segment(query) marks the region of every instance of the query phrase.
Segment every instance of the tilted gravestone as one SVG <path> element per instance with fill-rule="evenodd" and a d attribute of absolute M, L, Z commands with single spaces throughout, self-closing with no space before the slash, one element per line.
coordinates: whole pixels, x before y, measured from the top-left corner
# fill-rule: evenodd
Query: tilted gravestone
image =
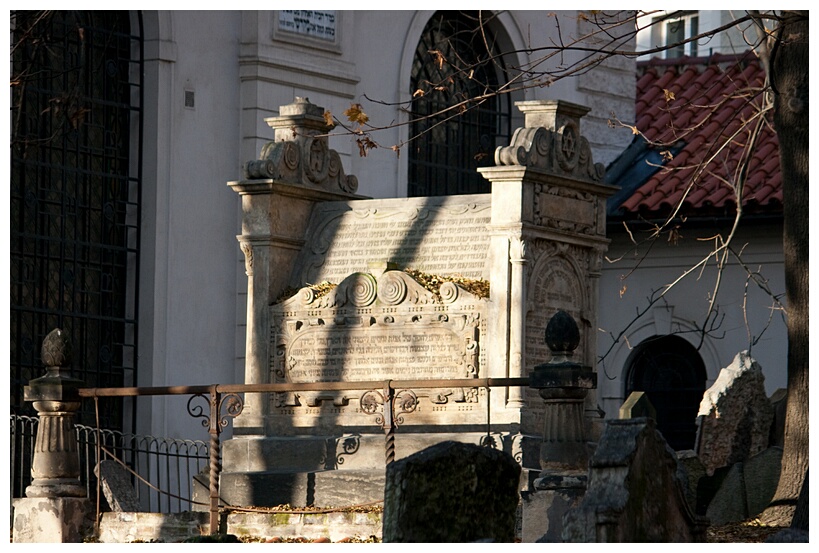
<path fill-rule="evenodd" d="M 117 462 L 112 460 L 104 460 L 99 462 L 95 470 L 95 475 L 99 478 L 104 496 L 112 511 L 119 512 L 138 512 L 141 510 L 138 499 L 127 470 Z"/>
<path fill-rule="evenodd" d="M 768 506 L 776 490 L 779 480 L 781 466 L 782 448 L 771 447 L 743 461 L 732 465 L 709 504 L 706 513 L 711 523 L 715 525 L 720 525 L 747 520 L 756 517 Z"/>
<path fill-rule="evenodd" d="M 552 355 L 542 340 L 547 321 L 557 310 L 565 310 L 582 326 L 577 361 L 592 366 L 595 355 L 597 284 L 605 248 L 605 199 L 614 189 L 602 183 L 603 167 L 593 162 L 588 142 L 580 133 L 579 121 L 588 109 L 565 102 L 521 102 L 527 125 L 516 132 L 511 144 L 496 151 L 496 166 L 479 170 L 492 184 L 491 194 L 369 200 L 355 195 L 355 177 L 343 175 L 337 153 L 328 148 L 322 109 L 301 98 L 267 121 L 275 130 L 275 141 L 263 147 L 261 159 L 247 163 L 244 180 L 228 183 L 242 197 L 243 221 L 239 239 L 249 280 L 245 380 L 247 384 L 467 379 L 522 377 Z M 243 412 L 235 421 L 233 438 L 223 445 L 222 499 L 237 505 L 335 501 L 339 504 L 372 501 L 383 481 L 385 444 L 378 417 L 385 398 L 381 389 L 245 394 Z M 523 467 L 538 468 L 545 405 L 536 392 L 518 386 L 507 389 L 438 385 L 396 391 L 403 415 L 395 437 L 395 458 L 404 457 L 441 441 L 490 442 L 511 453 Z M 441 287 L 421 286 L 416 270 L 430 275 Z M 462 279 L 489 285 L 488 296 L 478 293 Z M 597 414 L 594 390 L 586 399 L 586 414 Z M 366 484 L 339 487 L 338 477 Z"/>
<path fill-rule="evenodd" d="M 698 432 L 695 449 L 709 474 L 720 468 L 745 460 L 767 448 L 774 414 L 772 405 L 765 392 L 764 375 L 759 364 L 745 352 L 740 352 L 729 366 L 721 370 L 715 382 L 704 394 L 698 413 Z"/>
<path fill-rule="evenodd" d="M 513 457 L 507 453 L 491 448 L 451 441 L 439 443 L 387 466 L 383 521 L 383 542 L 390 542 L 513 542 L 515 538 L 516 512 L 519 499 L 518 488 L 521 469 Z"/>
<path fill-rule="evenodd" d="M 655 420 L 647 418 L 608 420 L 597 448 L 590 462 L 588 487 L 580 504 L 564 516 L 563 542 L 701 542 L 705 540 L 705 520 L 694 514 L 685 497 L 684 484 L 679 478 L 676 456 L 657 429 Z"/>

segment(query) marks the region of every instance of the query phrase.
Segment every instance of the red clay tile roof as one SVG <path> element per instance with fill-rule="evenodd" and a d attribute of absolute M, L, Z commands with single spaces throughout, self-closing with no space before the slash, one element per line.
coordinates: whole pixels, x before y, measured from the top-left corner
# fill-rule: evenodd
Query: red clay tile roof
<path fill-rule="evenodd" d="M 745 146 L 756 121 L 751 119 L 762 102 L 764 70 L 754 56 L 749 54 L 743 57 L 715 55 L 707 59 L 680 58 L 672 60 L 654 60 L 638 64 L 636 107 L 636 127 L 651 143 L 676 144 L 684 148 L 643 184 L 635 183 L 636 189 L 619 207 L 616 214 L 624 216 L 640 214 L 645 217 L 667 216 L 683 200 L 681 215 L 733 214 L 737 195 L 728 183 L 736 181 L 735 170 L 745 154 Z M 777 137 L 771 126 L 772 115 L 769 111 L 753 152 L 743 195 L 743 206 L 746 213 L 782 214 L 782 191 Z M 733 134 L 729 147 L 717 152 L 717 147 Z M 699 164 L 714 154 L 714 159 L 703 169 Z M 654 146 L 661 151 L 668 146 Z"/>

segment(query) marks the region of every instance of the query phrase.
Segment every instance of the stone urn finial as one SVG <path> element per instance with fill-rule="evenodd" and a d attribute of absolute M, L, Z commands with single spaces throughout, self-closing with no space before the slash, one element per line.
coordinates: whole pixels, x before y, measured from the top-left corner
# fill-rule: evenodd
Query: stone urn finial
<path fill-rule="evenodd" d="M 45 367 L 65 367 L 70 366 L 72 359 L 72 350 L 71 343 L 66 334 L 60 328 L 55 328 L 44 338 L 41 350 L 41 359 Z"/>
<path fill-rule="evenodd" d="M 578 326 L 573 317 L 563 310 L 559 310 L 550 320 L 547 325 L 545 332 L 545 342 L 553 354 L 552 364 L 567 361 L 571 358 L 580 341 L 580 335 Z"/>

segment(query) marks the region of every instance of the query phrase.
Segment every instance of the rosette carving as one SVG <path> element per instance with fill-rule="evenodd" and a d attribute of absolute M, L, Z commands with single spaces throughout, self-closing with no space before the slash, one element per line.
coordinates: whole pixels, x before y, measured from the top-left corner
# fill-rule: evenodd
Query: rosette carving
<path fill-rule="evenodd" d="M 377 287 L 375 278 L 371 274 L 365 273 L 356 273 L 345 279 L 344 284 L 346 285 L 347 299 L 352 304 L 357 307 L 363 307 L 371 304 L 375 301 L 377 294 Z"/>
<path fill-rule="evenodd" d="M 439 293 L 441 297 L 443 303 L 447 304 L 455 302 L 459 296 L 459 289 L 457 285 L 451 282 L 444 282 L 440 287 Z"/>
<path fill-rule="evenodd" d="M 408 287 L 406 282 L 401 273 L 397 271 L 388 271 L 378 280 L 378 287 L 377 296 L 380 301 L 388 305 L 396 305 L 402 303 L 407 296 Z"/>
<path fill-rule="evenodd" d="M 283 143 L 282 159 L 285 167 L 291 171 L 295 171 L 299 167 L 300 155 L 299 148 L 295 143 L 288 142 Z"/>

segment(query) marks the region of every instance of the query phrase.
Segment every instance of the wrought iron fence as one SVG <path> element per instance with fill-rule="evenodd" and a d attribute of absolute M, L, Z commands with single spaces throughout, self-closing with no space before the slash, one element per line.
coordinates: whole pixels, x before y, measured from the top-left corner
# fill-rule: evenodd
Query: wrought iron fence
<path fill-rule="evenodd" d="M 86 487 L 89 497 L 95 497 L 97 482 L 95 470 L 99 460 L 115 458 L 123 462 L 136 476 L 132 476 L 132 481 L 141 509 L 147 512 L 170 513 L 191 510 L 190 500 L 193 477 L 208 465 L 209 447 L 207 441 L 161 438 L 143 435 L 134 435 L 81 425 L 75 425 L 79 450 L 81 481 Z M 11 498 L 25 497 L 25 488 L 31 483 L 30 467 L 34 451 L 38 422 L 38 418 L 13 414 L 10 417 L 10 454 Z"/>

